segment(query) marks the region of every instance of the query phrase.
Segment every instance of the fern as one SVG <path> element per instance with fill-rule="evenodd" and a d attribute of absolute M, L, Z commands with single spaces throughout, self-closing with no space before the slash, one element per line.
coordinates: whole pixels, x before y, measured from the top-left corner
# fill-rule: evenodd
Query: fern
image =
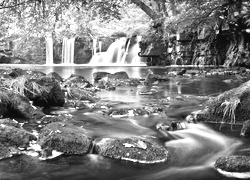
<path fill-rule="evenodd" d="M 236 97 L 229 99 L 229 101 L 225 100 L 221 105 L 222 106 L 224 106 L 223 113 L 223 118 L 219 129 L 221 129 L 224 122 L 226 115 L 230 119 L 231 129 L 232 131 L 233 125 L 236 122 L 235 113 L 237 107 L 240 103 L 240 100 Z"/>

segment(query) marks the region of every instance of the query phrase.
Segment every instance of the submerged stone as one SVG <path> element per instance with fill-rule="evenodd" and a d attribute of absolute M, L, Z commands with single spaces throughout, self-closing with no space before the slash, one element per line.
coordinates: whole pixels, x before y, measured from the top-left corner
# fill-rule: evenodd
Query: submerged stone
<path fill-rule="evenodd" d="M 169 154 L 166 148 L 161 145 L 158 143 L 148 139 L 146 139 L 139 137 L 132 137 L 128 138 L 104 138 L 97 142 L 95 146 L 95 151 L 99 154 L 107 157 L 129 161 L 141 163 L 148 164 L 158 163 L 167 161 L 169 158 Z"/>

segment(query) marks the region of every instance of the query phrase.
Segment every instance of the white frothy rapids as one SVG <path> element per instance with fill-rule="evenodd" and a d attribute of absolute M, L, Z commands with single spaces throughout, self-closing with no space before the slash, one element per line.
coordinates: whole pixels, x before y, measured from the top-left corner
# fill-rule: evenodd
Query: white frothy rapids
<path fill-rule="evenodd" d="M 159 179 L 168 177 L 171 179 L 178 176 L 179 172 L 190 174 L 191 173 L 199 173 L 209 168 L 213 168 L 216 159 L 222 156 L 226 156 L 230 155 L 234 152 L 236 148 L 242 144 L 242 142 L 236 139 L 229 138 L 220 133 L 215 131 L 204 125 L 200 124 L 188 124 L 188 129 L 168 132 L 172 136 L 177 139 L 165 142 L 165 146 L 169 149 L 171 158 L 171 163 L 170 167 L 164 170 L 148 175 L 145 177 L 141 177 L 141 179 Z"/>

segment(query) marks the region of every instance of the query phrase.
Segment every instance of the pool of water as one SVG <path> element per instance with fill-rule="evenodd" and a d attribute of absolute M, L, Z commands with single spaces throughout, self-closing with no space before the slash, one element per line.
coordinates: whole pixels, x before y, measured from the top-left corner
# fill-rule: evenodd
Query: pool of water
<path fill-rule="evenodd" d="M 133 88 L 120 87 L 115 91 L 103 92 L 98 92 L 98 96 L 100 96 L 104 102 L 108 102 L 115 107 L 140 107 L 152 103 L 156 103 L 162 99 L 180 97 L 181 101 L 176 102 L 173 107 L 164 115 L 139 116 L 119 118 L 113 118 L 108 116 L 104 116 L 101 111 L 92 111 L 69 109 L 58 109 L 51 112 L 55 114 L 66 113 L 72 114 L 77 121 L 84 126 L 89 136 L 93 138 L 112 137 L 126 137 L 135 135 L 154 138 L 168 148 L 171 158 L 168 162 L 151 165 L 146 165 L 116 160 L 104 157 L 91 153 L 84 156 L 61 156 L 51 160 L 41 161 L 36 157 L 24 155 L 7 159 L 0 162 L 0 179 L 22 179 L 48 180 L 52 179 L 71 180 L 136 180 L 167 180 L 219 180 L 223 179 L 228 180 L 233 178 L 227 178 L 218 173 L 213 167 L 214 162 L 218 157 L 233 154 L 250 155 L 250 137 L 243 138 L 239 136 L 241 127 L 235 127 L 232 132 L 229 127 L 225 126 L 219 131 L 219 125 L 189 124 L 187 129 L 170 132 L 171 140 L 160 133 L 155 128 L 156 124 L 173 120 L 182 120 L 184 116 L 195 110 L 201 109 L 204 101 L 210 96 L 214 96 L 229 89 L 240 85 L 237 82 L 229 84 L 222 81 L 227 77 L 215 77 L 213 78 L 197 78 L 193 79 L 181 78 L 158 84 L 158 89 L 154 94 L 148 95 L 139 95 L 140 88 L 133 87 Z M 90 81 L 92 81 L 92 73 L 99 71 L 103 71 L 113 73 L 120 71 L 126 71 L 131 78 L 146 77 L 148 67 L 103 67 L 71 66 L 67 67 L 63 66 L 23 66 L 24 69 L 40 70 L 46 73 L 54 71 L 59 73 L 63 78 L 67 78 L 72 74 L 82 75 Z M 156 68 L 151 68 L 155 74 L 164 74 L 171 70 L 180 69 L 175 67 L 167 68 Z M 175 83 L 177 80 L 181 82 L 181 86 L 179 90 Z M 33 125 L 26 125 L 28 129 L 37 128 Z"/>

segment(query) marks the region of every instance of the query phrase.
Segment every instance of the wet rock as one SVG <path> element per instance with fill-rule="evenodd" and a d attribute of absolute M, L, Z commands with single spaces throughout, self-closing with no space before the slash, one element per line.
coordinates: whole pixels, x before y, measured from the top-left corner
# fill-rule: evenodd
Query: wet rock
<path fill-rule="evenodd" d="M 12 157 L 12 155 L 10 149 L 5 146 L 4 145 L 0 143 L 0 160 L 7 158 Z"/>
<path fill-rule="evenodd" d="M 240 135 L 243 136 L 245 136 L 246 131 L 247 131 L 250 126 L 250 120 L 246 120 L 245 122 L 244 120 L 242 127 Z"/>
<path fill-rule="evenodd" d="M 10 75 L 13 79 L 14 78 L 25 75 L 28 73 L 24 70 L 19 68 L 13 68 L 15 69 L 11 69 L 9 73 L 9 77 Z"/>
<path fill-rule="evenodd" d="M 0 53 L 0 64 L 7 64 L 11 63 L 11 58 L 7 56 L 4 54 Z"/>
<path fill-rule="evenodd" d="M 126 108 L 122 108 L 120 109 L 114 109 L 109 112 L 108 115 L 112 117 L 122 117 L 133 116 L 135 115 L 133 110 L 131 109 Z"/>
<path fill-rule="evenodd" d="M 26 71 L 26 75 L 28 79 L 38 79 L 43 77 L 47 75 L 46 74 L 42 72 L 38 71 Z"/>
<path fill-rule="evenodd" d="M 130 79 L 126 81 L 129 86 L 137 87 L 137 86 L 141 84 L 141 81 L 138 79 Z"/>
<path fill-rule="evenodd" d="M 117 72 L 113 74 L 109 74 L 108 77 L 110 79 L 118 80 L 121 79 L 129 79 L 129 78 L 128 74 L 124 71 L 120 71 L 122 72 Z"/>
<path fill-rule="evenodd" d="M 47 115 L 41 118 L 40 121 L 42 124 L 47 124 L 55 122 L 66 122 L 73 121 L 73 116 L 69 114 L 61 114 L 59 115 Z"/>
<path fill-rule="evenodd" d="M 199 113 L 203 119 L 203 120 L 208 121 L 216 121 L 220 122 L 222 119 L 226 122 L 230 122 L 235 119 L 237 123 L 241 123 L 246 120 L 250 119 L 250 81 L 249 81 L 236 88 L 232 89 L 223 93 L 216 97 L 212 98 L 211 98 L 205 103 L 206 107 L 203 113 L 201 112 Z M 198 116 L 198 121 L 200 121 Z"/>
<path fill-rule="evenodd" d="M 36 138 L 34 135 L 27 131 L 21 128 L 16 128 L 18 127 L 2 124 L 0 124 L 0 143 L 1 143 L 8 147 L 10 146 L 19 147 L 23 148 L 28 147 L 30 141 L 32 140 L 36 140 Z"/>
<path fill-rule="evenodd" d="M 63 80 L 63 79 L 58 73 L 54 72 L 51 72 L 49 73 L 45 76 L 50 77 L 51 77 L 55 78 L 58 82 L 62 82 Z"/>
<path fill-rule="evenodd" d="M 92 102 L 96 102 L 100 100 L 100 98 L 96 96 L 96 94 L 93 90 L 83 89 L 74 88 L 70 88 L 69 90 L 68 88 L 67 95 L 67 99 L 72 100 L 79 100 Z"/>
<path fill-rule="evenodd" d="M 107 76 L 111 74 L 107 72 L 96 72 L 94 73 L 93 74 L 93 78 L 95 82 L 96 82 L 100 80 L 105 77 L 109 77 Z"/>
<path fill-rule="evenodd" d="M 44 114 L 41 109 L 35 107 L 31 105 L 29 99 L 24 96 L 10 92 L 8 94 L 9 102 L 7 108 L 7 112 L 5 112 L 4 116 L 9 117 L 20 117 L 28 119 L 38 119 L 44 116 Z"/>
<path fill-rule="evenodd" d="M 64 102 L 65 104 L 65 99 L 64 93 L 61 88 L 58 82 L 58 81 L 53 78 L 49 77 L 43 77 L 39 79 L 30 80 L 27 84 L 27 89 L 29 89 L 30 90 L 26 92 L 26 96 L 31 100 L 32 100 L 34 105 L 37 106 L 43 107 L 56 106 L 63 106 Z M 37 90 L 34 90 L 34 86 L 31 84 L 35 84 L 33 83 L 38 84 L 36 85 L 40 87 L 36 89 Z M 29 93 L 32 92 L 34 93 Z"/>
<path fill-rule="evenodd" d="M 63 86 L 73 88 L 90 88 L 94 86 L 82 76 L 78 75 L 73 75 L 73 74 L 68 78 L 67 78 L 63 84 Z"/>
<path fill-rule="evenodd" d="M 230 155 L 232 156 L 222 157 L 218 158 L 215 163 L 215 168 L 219 169 L 223 171 L 230 172 L 250 172 L 250 156 L 244 156 L 234 155 Z"/>
<path fill-rule="evenodd" d="M 116 86 L 112 83 L 109 81 L 102 80 L 98 81 L 98 83 L 96 85 L 97 88 L 100 89 L 104 89 L 110 91 L 114 91 L 116 88 Z"/>
<path fill-rule="evenodd" d="M 107 157 L 135 162 L 149 164 L 164 162 L 168 160 L 169 158 L 169 154 L 166 148 L 159 144 L 151 140 L 142 138 L 140 137 L 132 137 L 128 138 L 104 138 L 97 142 L 95 146 L 95 151 L 99 154 Z"/>
<path fill-rule="evenodd" d="M 4 90 L 0 90 L 0 117 L 19 117 L 29 119 L 37 118 L 41 118 L 45 114 L 41 111 L 42 110 L 31 105 L 29 99 L 24 96 L 22 96 L 18 94 L 16 94 L 10 91 Z"/>
<path fill-rule="evenodd" d="M 82 128 L 78 127 L 66 122 L 62 123 L 58 122 L 54 122 L 49 124 L 42 129 L 39 135 L 38 145 L 39 144 L 40 144 L 43 151 L 46 152 L 47 156 L 51 154 L 53 150 L 69 155 L 81 155 L 85 154 L 89 151 L 92 144 L 92 142 L 88 136 L 86 135 L 86 131 Z"/>
<path fill-rule="evenodd" d="M 21 128 L 20 124 L 15 120 L 13 119 L 7 118 L 3 118 L 5 119 L 0 119 L 0 124 L 1 124 L 14 127 L 19 128 Z"/>

